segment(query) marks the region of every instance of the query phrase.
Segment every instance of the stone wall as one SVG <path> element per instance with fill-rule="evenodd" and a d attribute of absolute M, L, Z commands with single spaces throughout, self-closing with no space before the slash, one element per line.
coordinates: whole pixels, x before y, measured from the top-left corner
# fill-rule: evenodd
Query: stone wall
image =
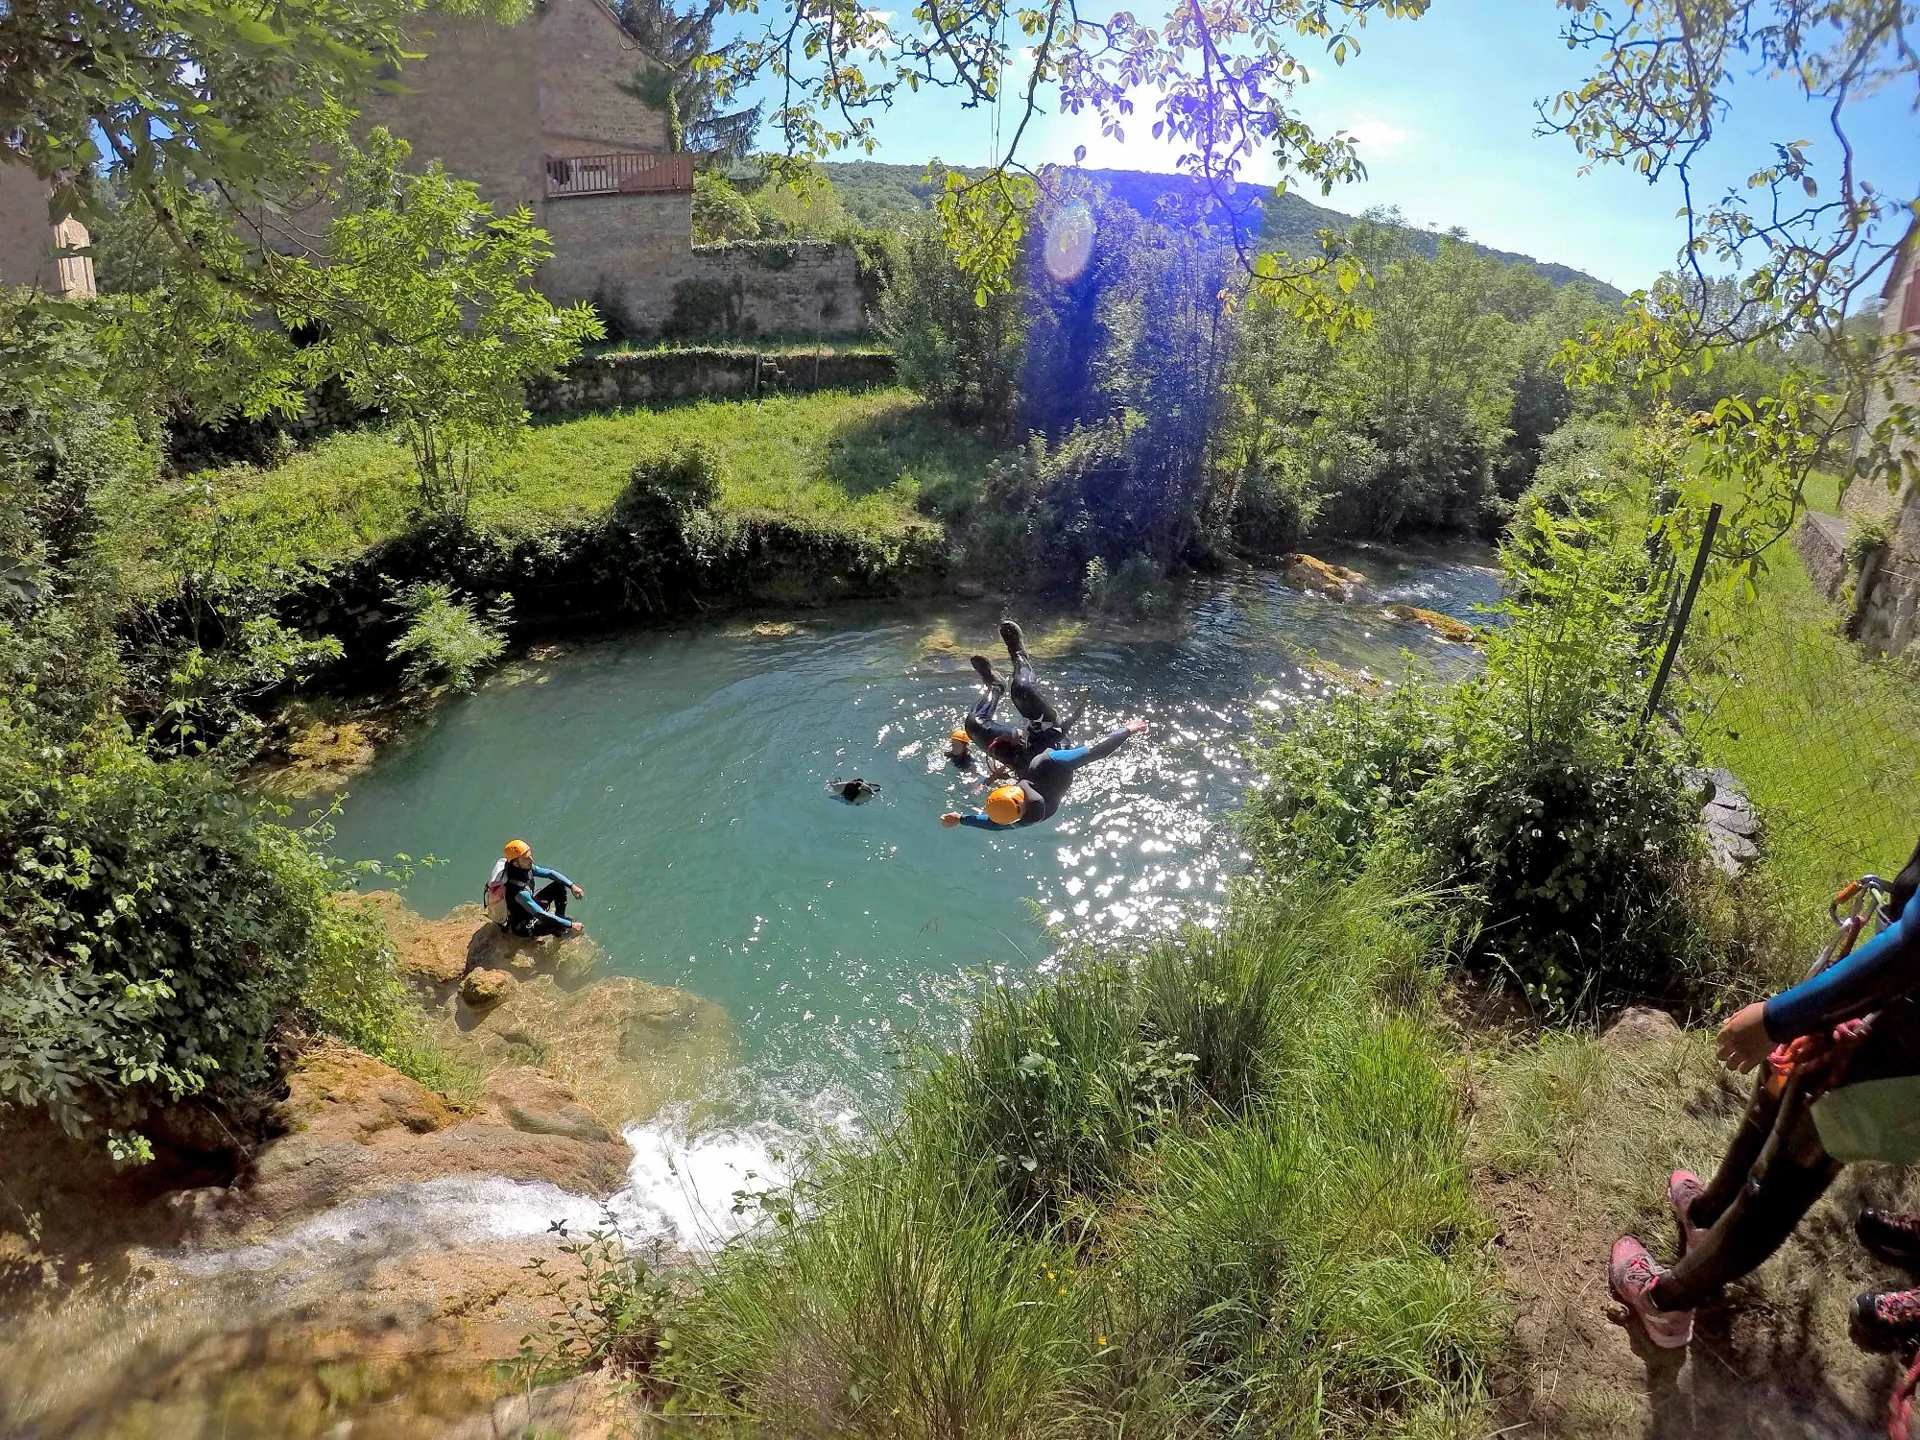
<path fill-rule="evenodd" d="M 542 270 L 541 289 L 558 302 L 591 301 L 601 308 L 616 335 L 750 338 L 759 335 L 839 336 L 865 333 L 871 325 L 852 247 L 815 242 L 766 242 L 690 247 L 691 195 L 684 193 L 594 196 L 556 200 L 548 206 L 546 224 L 553 239 L 554 259 Z"/>
<path fill-rule="evenodd" d="M 456 16 L 433 10 L 410 39 L 423 58 L 405 64 L 396 76 L 401 92 L 374 96 L 365 107 L 366 123 L 383 125 L 410 142 L 420 163 L 438 157 L 452 174 L 478 183 L 485 198 L 503 211 L 526 205 L 546 224 L 545 155 L 593 155 L 629 151 L 665 152 L 668 140 L 666 117 L 620 87 L 653 62 L 628 36 L 600 0 L 545 0 L 531 19 L 507 27 L 483 16 Z M 681 245 L 690 244 L 690 219 L 681 229 Z"/>
<path fill-rule="evenodd" d="M 1839 601 L 1845 593 L 1851 577 L 1846 555 L 1848 527 L 1840 518 L 1810 511 L 1803 519 L 1795 538 L 1798 550 L 1817 589 L 1831 601 Z"/>
<path fill-rule="evenodd" d="M 72 253 L 89 245 L 86 228 L 69 216 L 56 225 L 49 220 L 49 186 L 24 165 L 0 162 L 0 287 L 29 286 L 64 299 L 92 299 L 94 292 L 92 258 Z"/>
<path fill-rule="evenodd" d="M 858 271 L 857 257 L 851 247 L 817 242 L 748 242 L 693 247 L 687 270 L 673 285 L 663 328 L 675 333 L 751 336 L 759 334 L 836 335 L 863 333 L 870 325 Z"/>
<path fill-rule="evenodd" d="M 544 204 L 543 151 L 538 121 L 540 82 L 537 51 L 530 25 L 508 28 L 482 15 L 459 16 L 429 9 L 423 29 L 410 35 L 411 47 L 426 54 L 406 64 L 396 78 L 401 92 L 371 96 L 364 108 L 366 124 L 384 126 L 411 144 L 415 166 L 439 158 L 450 174 L 477 183 L 483 196 L 503 213 L 524 205 L 539 214 Z"/>
<path fill-rule="evenodd" d="M 542 269 L 539 286 L 556 303 L 590 301 L 601 307 L 619 333 L 656 334 L 670 305 L 672 286 L 688 264 L 691 211 L 690 191 L 643 194 L 586 196 L 557 199 L 549 204 L 545 222 L 553 243 L 553 257 Z"/>
<path fill-rule="evenodd" d="M 662 153 L 669 149 L 667 117 L 621 87 L 632 82 L 638 71 L 658 64 L 637 45 L 600 0 L 544 0 L 538 23 L 539 123 L 548 143 L 547 154 L 584 155 L 626 150 Z"/>
<path fill-rule="evenodd" d="M 1853 586 L 1853 606 L 1848 629 L 1862 643 L 1889 655 L 1901 653 L 1920 631 L 1920 490 L 1910 478 L 1896 489 L 1873 477 L 1860 477 L 1849 486 L 1841 510 L 1850 538 L 1866 526 L 1885 531 L 1887 542 L 1864 553 Z M 1920 345 L 1920 223 L 1909 232 L 1882 294 L 1881 335 L 1889 344 Z M 1920 405 L 1920 387 L 1909 368 L 1885 382 L 1869 386 L 1860 445 L 1895 404 Z M 1914 459 L 1912 437 L 1899 447 L 1910 467 Z M 1830 598 L 1844 599 L 1843 586 L 1829 588 Z"/>
<path fill-rule="evenodd" d="M 892 354 L 876 351 L 813 355 L 803 353 L 764 355 L 754 351 L 703 348 L 599 355 L 581 358 L 555 379 L 536 382 L 528 388 L 528 409 L 539 416 L 657 404 L 704 397 L 749 397 L 766 392 L 804 392 L 822 389 L 859 389 L 892 384 L 896 375 Z"/>

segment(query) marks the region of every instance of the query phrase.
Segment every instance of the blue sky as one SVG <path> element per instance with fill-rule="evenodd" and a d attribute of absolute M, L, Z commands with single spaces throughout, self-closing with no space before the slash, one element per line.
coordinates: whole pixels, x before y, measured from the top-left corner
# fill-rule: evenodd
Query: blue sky
<path fill-rule="evenodd" d="M 1535 100 L 1572 85 L 1587 73 L 1590 58 L 1559 39 L 1559 11 L 1547 0 L 1438 0 L 1419 21 L 1375 23 L 1362 32 L 1363 52 L 1340 67 L 1302 50 L 1315 78 L 1297 96 L 1306 117 L 1321 129 L 1346 128 L 1358 135 L 1370 178 L 1314 200 L 1353 214 L 1374 205 L 1398 206 L 1415 223 L 1464 228 L 1482 243 L 1576 266 L 1626 289 L 1637 288 L 1671 265 L 1682 234 L 1677 185 L 1652 186 L 1620 169 L 1579 176 L 1579 160 L 1564 137 L 1535 137 Z M 1712 150 L 1704 194 L 1716 196 L 1771 160 L 1773 140 L 1809 139 L 1827 156 L 1825 121 L 1785 84 L 1744 81 Z M 990 151 L 991 117 L 926 92 L 905 98 L 881 121 L 878 159 L 898 163 L 985 163 Z M 1850 125 L 1861 174 L 1904 199 L 1920 193 L 1920 124 L 1904 95 L 1888 93 L 1852 107 Z M 1175 151 L 1152 142 L 1146 104 L 1141 105 L 1124 145 L 1104 139 L 1093 116 L 1050 116 L 1036 122 L 1022 153 L 1028 160 L 1070 163 L 1076 146 L 1085 143 L 1089 167 L 1174 170 Z M 1248 178 L 1271 180 L 1271 163 Z"/>

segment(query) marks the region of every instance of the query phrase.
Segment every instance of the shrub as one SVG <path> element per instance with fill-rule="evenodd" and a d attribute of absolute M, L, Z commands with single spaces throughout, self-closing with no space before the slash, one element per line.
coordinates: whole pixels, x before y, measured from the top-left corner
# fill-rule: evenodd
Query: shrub
<path fill-rule="evenodd" d="M 891 281 L 882 298 L 881 329 L 895 350 L 899 378 L 958 420 L 983 423 L 1003 435 L 1011 429 L 1018 411 L 1023 322 L 1019 295 L 981 292 L 951 254 L 937 226 L 919 225 L 897 249 Z"/>
<path fill-rule="evenodd" d="M 712 170 L 702 170 L 695 174 L 692 208 L 693 243 L 698 244 L 720 243 L 757 237 L 760 232 L 760 221 L 751 202 L 722 175 Z"/>
<path fill-rule="evenodd" d="M 357 939 L 335 928 L 330 896 L 339 879 L 295 831 L 261 820 L 224 779 L 198 760 L 156 761 L 121 731 L 99 731 L 70 746 L 42 745 L 0 711 L 0 1108 L 44 1106 L 69 1133 L 126 1132 L 154 1108 L 190 1096 L 235 1102 L 268 1071 L 268 1037 L 294 1007 L 313 965 L 327 952 L 339 959 Z"/>
<path fill-rule="evenodd" d="M 1097 611 L 1120 613 L 1145 618 L 1164 612 L 1172 602 L 1172 588 L 1161 565 L 1144 555 L 1135 555 L 1122 562 L 1118 568 L 1110 570 L 1103 558 L 1098 556 L 1088 561 L 1081 587 L 1081 600 L 1087 608 Z"/>
<path fill-rule="evenodd" d="M 1458 888 L 1463 912 L 1478 928 L 1464 952 L 1471 962 L 1510 974 L 1541 1008 L 1557 1014 L 1584 1002 L 1683 997 L 1704 980 L 1709 943 L 1694 892 L 1698 846 L 1696 805 L 1681 772 L 1679 743 L 1660 728 L 1639 725 L 1651 668 L 1644 550 L 1541 512 L 1532 542 L 1548 554 L 1543 566 L 1508 552 L 1519 598 L 1501 606 L 1509 622 L 1488 641 L 1485 671 L 1448 691 L 1431 691 L 1412 677 L 1384 702 L 1339 698 L 1286 731 L 1268 730 L 1259 751 L 1264 781 L 1248 816 L 1248 832 L 1272 877 L 1296 876 L 1303 868 L 1342 869 L 1373 844 L 1400 845 L 1431 884 Z"/>
<path fill-rule="evenodd" d="M 389 646 L 389 659 L 404 662 L 403 681 L 410 690 L 425 690 L 439 683 L 459 692 L 471 688 L 479 673 L 505 652 L 504 615 L 500 622 L 481 620 L 468 603 L 458 600 L 450 584 L 435 581 L 410 585 L 400 595 L 399 604 L 408 617 L 404 632 Z M 511 597 L 503 596 L 500 602 L 504 610 Z"/>

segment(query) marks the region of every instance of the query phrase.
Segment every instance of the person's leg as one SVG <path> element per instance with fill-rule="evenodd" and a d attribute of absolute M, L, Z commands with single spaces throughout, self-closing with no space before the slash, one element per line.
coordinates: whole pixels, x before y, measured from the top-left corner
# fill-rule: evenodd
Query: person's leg
<path fill-rule="evenodd" d="M 1792 1082 L 1778 1108 L 1775 1123 L 1737 1194 L 1695 1246 L 1652 1286 L 1651 1299 L 1663 1311 L 1691 1310 L 1726 1284 L 1750 1273 L 1774 1254 L 1844 1167 L 1822 1148 L 1799 1084 Z"/>
<path fill-rule="evenodd" d="M 562 917 L 566 917 L 569 892 L 567 886 L 557 881 L 550 881 L 535 894 L 535 900 L 546 909 Z"/>
<path fill-rule="evenodd" d="M 1004 685 L 997 680 L 986 690 L 977 706 L 964 718 L 964 727 L 974 742 L 985 750 L 992 746 L 996 740 L 1011 739 L 1024 742 L 1024 728 L 996 722 L 993 718 L 1004 692 Z"/>
<path fill-rule="evenodd" d="M 1062 728 L 1055 708 L 1048 697 L 1037 686 L 1031 661 L 1025 651 L 1023 635 L 1015 622 L 1007 621 L 1002 623 L 1002 633 L 1013 667 L 1013 676 L 1009 692 L 1014 704 L 1024 718 L 1034 727 Z"/>
<path fill-rule="evenodd" d="M 1740 1195 L 1772 1131 L 1780 1109 L 1781 1093 L 1774 1093 L 1769 1086 L 1769 1072 L 1764 1066 L 1755 1084 L 1755 1092 L 1720 1166 L 1700 1197 L 1693 1203 L 1689 1217 L 1692 1225 L 1709 1230 Z"/>
<path fill-rule="evenodd" d="M 1823 1148 L 1810 1112 L 1814 1098 L 1799 1079 L 1789 1081 L 1778 1097 L 1769 1097 L 1763 1073 L 1756 1095 L 1713 1182 L 1692 1207 L 1692 1222 L 1712 1228 L 1651 1291 L 1655 1303 L 1665 1309 L 1687 1309 L 1716 1288 L 1753 1270 L 1774 1252 L 1844 1167 Z M 1849 1084 L 1915 1073 L 1920 1067 L 1920 1006 L 1905 996 L 1890 1003 L 1874 1016 L 1868 1036 L 1846 1057 L 1835 1078 Z"/>

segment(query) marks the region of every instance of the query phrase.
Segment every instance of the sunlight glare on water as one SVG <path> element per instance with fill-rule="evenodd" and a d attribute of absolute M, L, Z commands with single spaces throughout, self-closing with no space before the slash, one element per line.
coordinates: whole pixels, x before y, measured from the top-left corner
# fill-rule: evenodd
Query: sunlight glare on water
<path fill-rule="evenodd" d="M 763 636 L 740 620 L 597 640 L 497 679 L 390 749 L 351 787 L 333 849 L 349 859 L 432 854 L 447 863 L 415 873 L 408 899 L 430 917 L 474 900 L 504 840 L 518 835 L 588 892 L 574 907 L 621 973 L 700 992 L 732 1013 L 748 1069 L 785 1096 L 835 1095 L 834 1107 L 884 1094 L 904 1040 L 952 1035 L 957 999 L 981 970 L 1033 973 L 1064 939 L 1108 943 L 1214 917 L 1240 857 L 1227 819 L 1246 782 L 1241 747 L 1256 713 L 1281 714 L 1328 683 L 1308 666 L 1308 652 L 1347 668 L 1397 675 L 1403 650 L 1447 674 L 1472 664 L 1472 651 L 1384 617 L 1378 602 L 1340 605 L 1252 576 L 1192 586 L 1177 624 L 1091 628 L 1035 663 L 1061 704 L 1086 689 L 1089 710 L 1075 738 L 1094 739 L 1132 714 L 1149 719 L 1149 735 L 1082 773 L 1054 823 L 1000 834 L 940 828 L 941 811 L 979 807 L 985 787 L 945 761 L 945 736 L 979 692 L 965 656 L 977 649 L 1004 665 L 995 609 L 986 605 L 806 612 L 793 632 Z M 1423 559 L 1377 551 L 1346 557 L 1376 578 L 1376 594 L 1473 619 L 1499 584 L 1481 554 Z M 858 775 L 883 787 L 875 802 L 851 808 L 826 794 L 827 781 Z M 1036 643 L 1058 620 L 1031 615 L 1027 633 Z"/>

